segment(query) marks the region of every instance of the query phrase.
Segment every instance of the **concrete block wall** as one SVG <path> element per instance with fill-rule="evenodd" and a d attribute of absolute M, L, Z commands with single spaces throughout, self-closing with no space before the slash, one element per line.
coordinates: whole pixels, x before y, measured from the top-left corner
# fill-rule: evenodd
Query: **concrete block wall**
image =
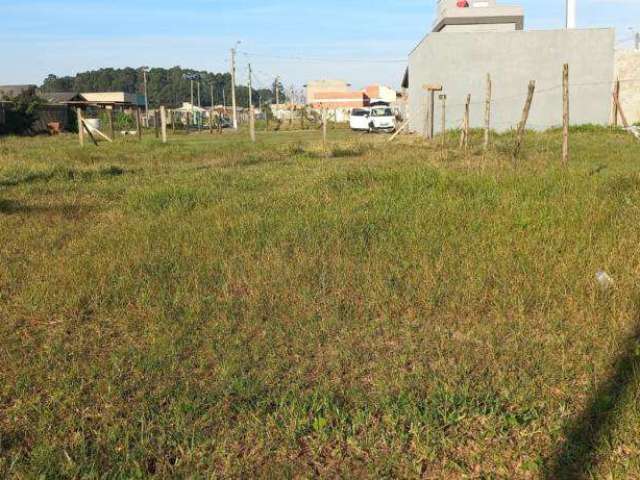
<path fill-rule="evenodd" d="M 442 84 L 448 97 L 447 129 L 460 127 L 467 93 L 472 95 L 470 122 L 472 128 L 481 127 L 484 122 L 484 108 L 486 75 L 491 73 L 493 85 L 492 126 L 495 130 L 502 131 L 517 127 L 526 98 L 529 80 L 536 80 L 536 90 L 527 127 L 540 130 L 562 124 L 562 65 L 567 62 L 570 66 L 570 106 L 572 124 L 608 124 L 611 108 L 611 93 L 614 74 L 614 29 L 566 30 L 466 33 L 433 33 L 426 37 L 409 56 L 409 101 L 410 131 L 424 134 L 426 121 L 427 92 L 422 88 L 424 84 Z M 441 122 L 439 103 L 436 101 L 435 124 L 437 133 Z"/>

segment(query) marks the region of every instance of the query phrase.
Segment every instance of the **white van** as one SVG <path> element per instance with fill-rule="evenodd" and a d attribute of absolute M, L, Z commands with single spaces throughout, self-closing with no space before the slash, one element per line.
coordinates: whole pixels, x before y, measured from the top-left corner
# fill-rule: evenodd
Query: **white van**
<path fill-rule="evenodd" d="M 372 132 L 377 131 L 393 132 L 396 128 L 396 119 L 392 109 L 388 106 L 381 105 L 368 108 L 357 108 L 352 110 L 350 117 L 350 126 L 352 130 Z"/>
<path fill-rule="evenodd" d="M 350 114 L 350 128 L 355 131 L 370 131 L 369 120 L 369 109 L 361 108 L 354 108 Z"/>

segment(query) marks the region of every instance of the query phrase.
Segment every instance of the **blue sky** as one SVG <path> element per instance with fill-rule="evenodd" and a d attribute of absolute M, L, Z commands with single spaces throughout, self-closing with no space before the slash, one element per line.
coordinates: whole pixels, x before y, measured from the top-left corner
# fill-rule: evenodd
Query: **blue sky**
<path fill-rule="evenodd" d="M 40 83 L 47 74 L 65 75 L 106 66 L 116 67 L 149 65 L 167 67 L 176 65 L 214 71 L 228 71 L 229 48 L 239 39 L 239 83 L 246 83 L 246 63 L 252 62 L 259 87 L 267 84 L 280 74 L 286 84 L 302 85 L 309 80 L 323 78 L 340 78 L 359 86 L 369 83 L 399 84 L 407 54 L 429 30 L 434 18 L 435 0 L 326 0 L 322 1 L 282 0 L 81 0 L 28 0 L 14 1 L 0 0 L 0 84 L 23 83 Z M 616 26 L 618 38 L 627 47 L 631 47 L 629 27 L 640 28 L 640 0 L 578 0 L 578 26 L 583 27 Z M 564 21 L 564 0 L 514 0 L 503 3 L 521 3 L 525 8 L 525 29 L 562 28 Z"/>

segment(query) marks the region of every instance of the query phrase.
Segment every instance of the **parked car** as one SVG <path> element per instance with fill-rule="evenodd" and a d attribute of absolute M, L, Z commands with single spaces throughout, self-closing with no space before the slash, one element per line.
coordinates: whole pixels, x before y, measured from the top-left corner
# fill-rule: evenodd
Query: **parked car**
<path fill-rule="evenodd" d="M 378 131 L 393 132 L 396 128 L 396 119 L 393 110 L 388 106 L 378 106 L 370 109 L 370 131 Z"/>
<path fill-rule="evenodd" d="M 356 108 L 351 111 L 350 118 L 350 128 L 355 131 L 370 131 L 369 120 L 369 109 Z"/>
<path fill-rule="evenodd" d="M 350 126 L 352 130 L 356 131 L 379 132 L 377 131 L 392 132 L 396 130 L 396 119 L 393 110 L 388 106 L 380 106 L 369 108 L 353 109 L 350 116 Z"/>
<path fill-rule="evenodd" d="M 219 122 L 219 126 L 224 129 L 227 128 L 231 128 L 233 127 L 233 123 L 230 118 L 224 117 L 220 117 L 218 121 Z"/>

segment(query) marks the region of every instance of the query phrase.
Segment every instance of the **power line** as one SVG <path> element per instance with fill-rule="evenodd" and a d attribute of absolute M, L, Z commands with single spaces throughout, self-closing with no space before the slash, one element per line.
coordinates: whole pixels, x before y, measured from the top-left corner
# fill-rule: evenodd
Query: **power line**
<path fill-rule="evenodd" d="M 408 59 L 364 59 L 360 58 L 356 59 L 334 58 L 327 58 L 304 56 L 290 56 L 278 55 L 262 54 L 246 52 L 240 52 L 245 55 L 255 57 L 267 58 L 310 63 L 355 63 L 374 64 L 397 63 L 408 63 Z"/>

